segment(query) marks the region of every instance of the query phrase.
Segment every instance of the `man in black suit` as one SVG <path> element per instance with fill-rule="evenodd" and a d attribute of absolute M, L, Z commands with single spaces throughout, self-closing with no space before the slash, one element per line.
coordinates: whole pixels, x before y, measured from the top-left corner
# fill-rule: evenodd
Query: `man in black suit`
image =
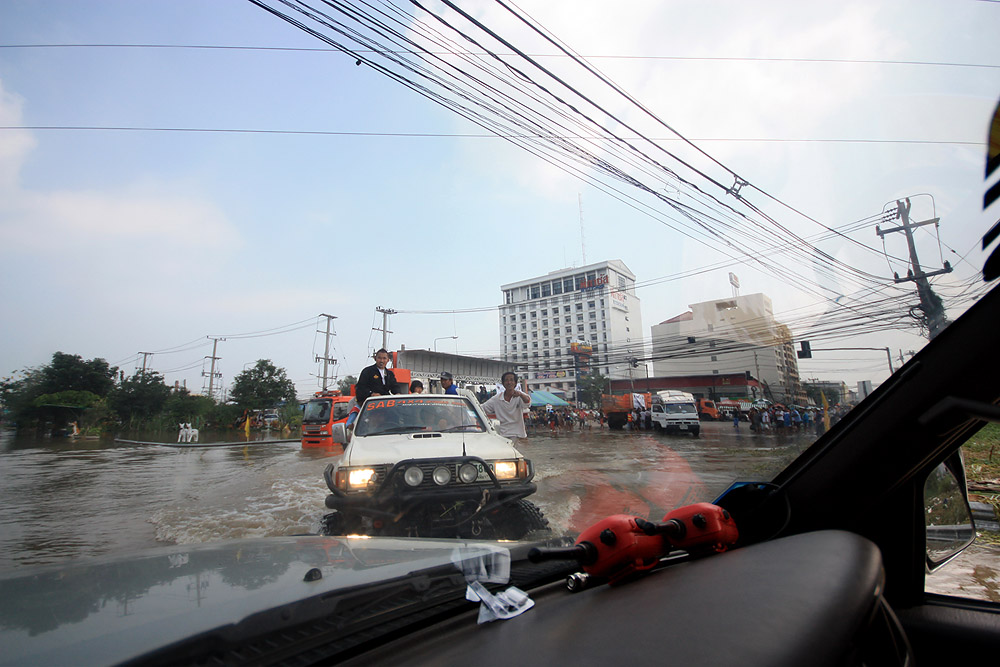
<path fill-rule="evenodd" d="M 356 399 L 359 405 L 370 396 L 377 395 L 385 395 L 398 393 L 397 382 L 392 370 L 386 369 L 390 354 L 384 348 L 379 350 L 374 354 L 375 364 L 365 368 L 361 373 L 355 389 Z"/>

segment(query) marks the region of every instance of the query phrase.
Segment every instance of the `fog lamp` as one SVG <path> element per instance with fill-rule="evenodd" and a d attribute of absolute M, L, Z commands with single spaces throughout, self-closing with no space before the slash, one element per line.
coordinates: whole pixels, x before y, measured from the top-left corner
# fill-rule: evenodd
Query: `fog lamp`
<path fill-rule="evenodd" d="M 404 472 L 404 481 L 410 486 L 415 487 L 420 485 L 424 478 L 424 473 L 418 466 L 411 466 Z"/>
<path fill-rule="evenodd" d="M 434 469 L 432 476 L 434 482 L 440 486 L 447 485 L 451 480 L 452 475 L 448 468 L 442 466 Z"/>
<path fill-rule="evenodd" d="M 478 474 L 478 468 L 474 465 L 470 463 L 465 463 L 460 466 L 458 473 L 459 479 L 464 483 L 471 483 L 477 480 Z"/>

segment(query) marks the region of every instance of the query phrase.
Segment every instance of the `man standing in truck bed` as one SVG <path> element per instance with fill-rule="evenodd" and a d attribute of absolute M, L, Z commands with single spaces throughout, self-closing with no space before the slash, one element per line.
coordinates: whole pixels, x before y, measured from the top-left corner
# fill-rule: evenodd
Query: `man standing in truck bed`
<path fill-rule="evenodd" d="M 374 354 L 375 364 L 365 368 L 361 373 L 355 389 L 356 398 L 359 405 L 371 395 L 385 395 L 398 393 L 397 382 L 392 370 L 386 369 L 390 354 L 384 348 L 379 350 Z"/>

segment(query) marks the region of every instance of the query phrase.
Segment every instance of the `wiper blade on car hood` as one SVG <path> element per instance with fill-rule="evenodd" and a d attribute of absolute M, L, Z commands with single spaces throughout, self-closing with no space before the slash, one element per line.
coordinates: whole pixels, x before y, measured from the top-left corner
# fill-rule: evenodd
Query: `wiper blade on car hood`
<path fill-rule="evenodd" d="M 421 426 L 397 426 L 382 430 L 368 435 L 378 435 L 390 433 L 399 433 L 423 431 L 426 430 Z"/>

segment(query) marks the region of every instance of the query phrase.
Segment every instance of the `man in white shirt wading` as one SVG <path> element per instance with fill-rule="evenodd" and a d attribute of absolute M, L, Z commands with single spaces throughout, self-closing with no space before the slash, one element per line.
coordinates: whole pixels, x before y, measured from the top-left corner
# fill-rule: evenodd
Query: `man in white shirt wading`
<path fill-rule="evenodd" d="M 498 430 L 500 434 L 514 440 L 527 438 L 522 411 L 531 405 L 531 397 L 526 393 L 517 389 L 518 379 L 516 374 L 508 371 L 502 375 L 501 381 L 504 388 L 504 393 L 498 393 L 483 404 L 484 409 L 489 417 L 498 419 L 500 423 Z"/>

